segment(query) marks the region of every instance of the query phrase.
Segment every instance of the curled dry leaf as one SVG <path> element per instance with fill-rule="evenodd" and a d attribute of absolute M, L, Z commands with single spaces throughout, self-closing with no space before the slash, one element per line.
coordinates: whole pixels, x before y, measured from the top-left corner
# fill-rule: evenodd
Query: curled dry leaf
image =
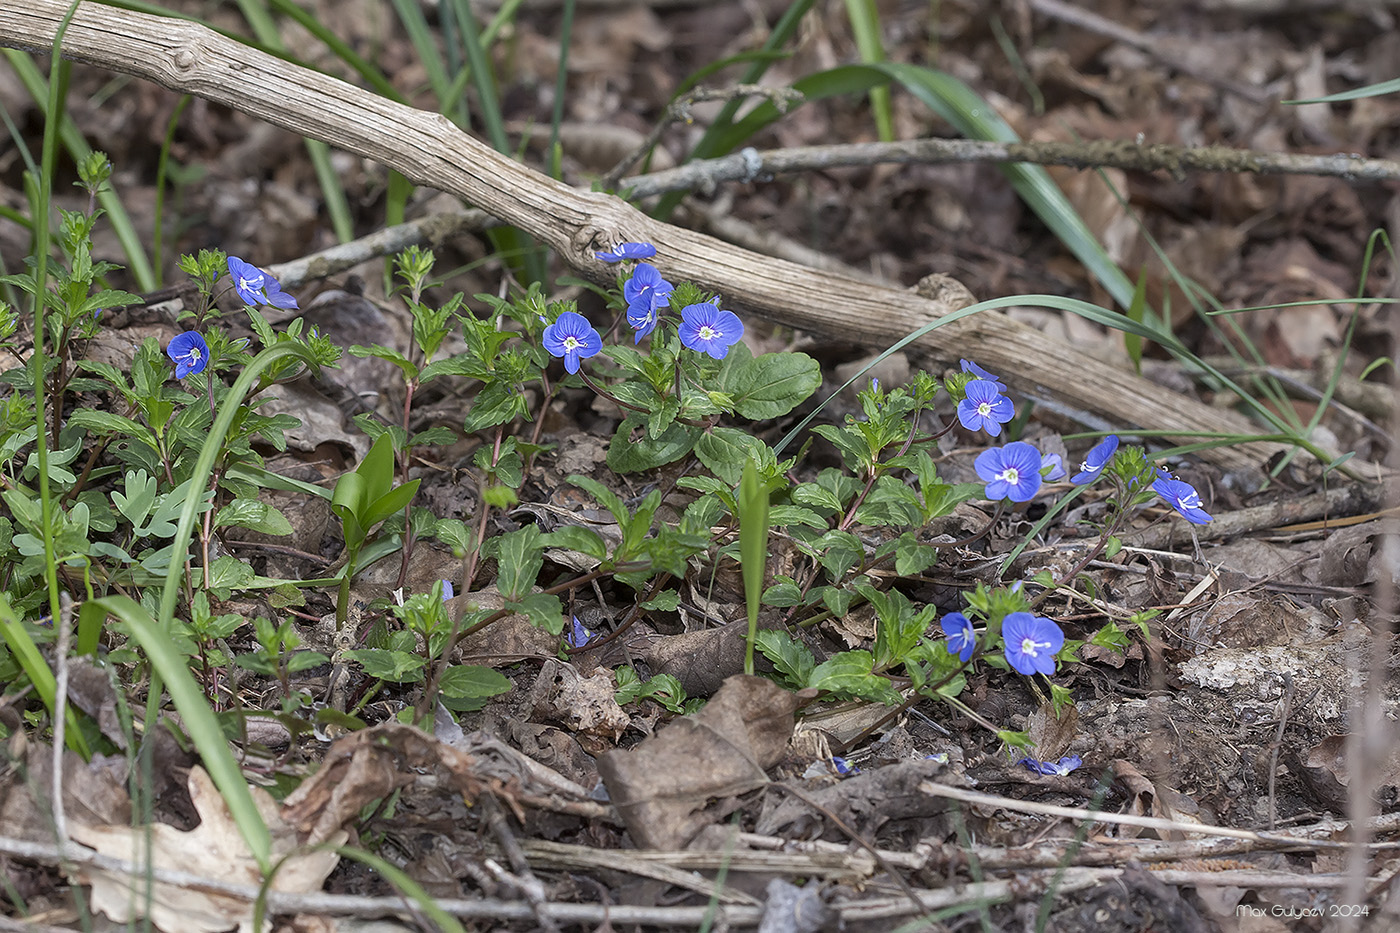
<path fill-rule="evenodd" d="M 211 778 L 198 765 L 190 769 L 188 788 L 201 823 L 188 833 L 162 823 L 139 826 L 70 824 L 70 837 L 102 854 L 140 865 L 184 872 L 219 881 L 255 885 L 262 882 L 261 871 Z M 240 931 L 252 930 L 253 902 L 154 881 L 147 899 L 146 879 L 85 866 L 77 871 L 78 882 L 92 885 L 91 906 L 121 924 L 143 916 L 148 903 L 150 921 L 165 933 L 213 933 L 237 926 Z M 270 886 L 276 891 L 304 893 L 319 890 L 340 859 L 335 850 L 324 848 L 293 853 L 303 843 L 296 830 L 280 818 L 276 802 L 262 788 L 250 787 L 257 807 L 272 836 L 274 862 L 284 856 Z M 334 846 L 344 842 L 347 834 L 338 832 L 324 840 Z"/>
<path fill-rule="evenodd" d="M 598 759 L 598 769 L 614 804 L 637 846 L 672 850 L 684 845 L 715 817 L 705 808 L 710 800 L 744 793 L 768 783 L 766 771 L 780 760 L 793 729 L 797 697 L 768 680 L 742 674 L 728 679 L 706 706 L 695 715 L 679 718 L 631 750 L 609 752 Z"/>

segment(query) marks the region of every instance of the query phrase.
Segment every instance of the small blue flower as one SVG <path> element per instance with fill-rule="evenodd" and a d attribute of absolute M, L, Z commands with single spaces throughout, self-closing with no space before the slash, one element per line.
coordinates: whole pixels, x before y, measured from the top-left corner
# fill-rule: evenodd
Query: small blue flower
<path fill-rule="evenodd" d="M 283 309 L 297 309 L 298 307 L 295 297 L 284 292 L 276 279 L 265 275 L 265 288 L 266 304 Z"/>
<path fill-rule="evenodd" d="M 724 359 L 731 346 L 740 340 L 744 332 L 744 324 L 733 312 L 721 310 L 713 302 L 686 306 L 681 311 L 683 322 L 679 329 L 679 336 L 683 345 L 698 352 L 703 352 L 716 359 Z"/>
<path fill-rule="evenodd" d="M 227 259 L 227 266 L 238 296 L 249 306 L 270 305 L 285 309 L 297 308 L 296 298 L 283 292 L 276 279 L 237 257 L 229 255 Z"/>
<path fill-rule="evenodd" d="M 974 379 L 965 385 L 966 397 L 958 405 L 957 414 L 962 426 L 971 431 L 985 430 L 993 438 L 1001 434 L 1001 425 L 1012 420 L 1015 415 L 1014 403 L 999 392 L 996 384 L 980 379 Z"/>
<path fill-rule="evenodd" d="M 1055 672 L 1055 655 L 1064 645 L 1065 637 L 1058 625 L 1046 617 L 1033 615 L 1029 612 L 1014 612 L 1005 616 L 1002 625 L 1002 635 L 1005 646 L 1005 657 L 1010 666 L 1018 672 L 1028 676 L 1038 672 L 1048 676 Z"/>
<path fill-rule="evenodd" d="M 572 374 L 579 372 L 580 360 L 598 354 L 602 348 L 602 338 L 584 316 L 576 312 L 566 311 L 552 324 L 544 329 L 542 343 L 544 347 L 552 356 L 563 358 L 566 371 Z"/>
<path fill-rule="evenodd" d="M 1040 452 L 1029 443 L 1017 441 L 1000 448 L 989 448 L 975 459 L 975 469 L 981 479 L 987 484 L 985 494 L 988 499 L 995 500 L 1009 498 L 1015 502 L 1025 502 L 1034 497 L 1042 484 Z"/>
<path fill-rule="evenodd" d="M 242 301 L 251 306 L 263 303 L 263 293 L 266 277 L 262 271 L 237 257 L 230 255 L 227 259 L 227 266 L 236 291 Z"/>
<path fill-rule="evenodd" d="M 1115 435 L 1108 435 L 1088 452 L 1079 472 L 1071 478 L 1071 482 L 1078 485 L 1088 484 L 1098 477 L 1115 453 L 1119 445 L 1119 438 Z"/>
<path fill-rule="evenodd" d="M 838 775 L 846 776 L 862 773 L 860 768 L 849 763 L 846 759 L 840 756 L 834 755 L 831 758 L 833 767 Z"/>
<path fill-rule="evenodd" d="M 453 598 L 455 594 L 454 586 L 450 580 L 444 578 L 441 580 L 442 588 L 442 599 L 445 602 Z"/>
<path fill-rule="evenodd" d="M 597 259 L 604 262 L 613 263 L 628 260 L 646 259 L 655 256 L 657 251 L 654 245 L 648 243 L 634 242 L 624 242 L 611 251 L 599 251 L 595 253 Z"/>
<path fill-rule="evenodd" d="M 1066 475 L 1060 455 L 1051 453 L 1043 456 L 1041 470 L 1043 480 L 1049 482 L 1061 479 Z"/>
<path fill-rule="evenodd" d="M 939 623 L 946 637 L 946 647 L 950 654 L 956 654 L 960 661 L 968 662 L 976 648 L 976 635 L 971 622 L 962 613 L 955 612 L 945 615 Z"/>
<path fill-rule="evenodd" d="M 1031 770 L 1044 775 L 1050 775 L 1065 776 L 1082 765 L 1082 759 L 1075 755 L 1063 756 L 1058 762 L 1040 761 L 1030 758 L 1021 759 L 1020 763 Z"/>
<path fill-rule="evenodd" d="M 659 308 L 669 305 L 670 296 L 674 288 L 654 267 L 646 263 L 640 263 L 624 285 L 623 292 L 627 305 L 627 318 L 629 323 L 637 332 L 634 343 L 651 333 L 657 324 Z"/>
<path fill-rule="evenodd" d="M 565 641 L 570 647 L 581 648 L 588 644 L 593 638 L 597 637 L 597 633 L 583 625 L 576 616 L 571 616 L 571 626 L 565 632 Z"/>
<path fill-rule="evenodd" d="M 988 372 L 974 362 L 965 359 L 961 359 L 960 364 L 962 372 L 970 372 L 977 378 L 992 383 L 1000 393 L 1006 391 L 1006 386 L 1000 381 L 998 377 Z"/>
<path fill-rule="evenodd" d="M 167 348 L 167 354 L 176 364 L 176 379 L 184 379 L 187 375 L 201 373 L 207 365 L 210 355 L 208 346 L 205 340 L 199 333 L 191 331 L 179 334 L 172 339 Z"/>
<path fill-rule="evenodd" d="M 1196 524 L 1204 524 L 1212 520 L 1212 516 L 1203 510 L 1200 497 L 1196 490 L 1187 482 L 1160 475 L 1151 488 L 1190 522 Z"/>

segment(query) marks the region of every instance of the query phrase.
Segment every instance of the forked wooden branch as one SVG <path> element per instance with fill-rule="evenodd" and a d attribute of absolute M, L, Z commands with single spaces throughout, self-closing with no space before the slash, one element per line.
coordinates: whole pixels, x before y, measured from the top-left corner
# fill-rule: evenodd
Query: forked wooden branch
<path fill-rule="evenodd" d="M 271 124 L 375 160 L 419 183 L 455 195 L 546 243 L 583 275 L 610 284 L 616 273 L 594 258 L 594 251 L 627 240 L 653 242 L 658 248 L 657 266 L 671 279 L 687 279 L 719 292 L 730 305 L 792 328 L 882 347 L 962 305 L 775 260 L 651 218 L 614 196 L 573 189 L 499 154 L 437 114 L 403 106 L 336 79 L 264 54 L 194 23 L 83 2 L 64 36 L 61 53 L 74 60 L 133 75 L 246 112 Z M 1243 416 L 1210 407 L 1141 380 L 996 313 L 982 313 L 937 330 L 913 345 L 944 364 L 971 357 L 1022 393 L 1095 415 L 1114 429 L 1155 428 L 1188 432 L 1255 433 Z M 49 49 L 69 4 L 63 0 L 0 3 L 0 45 L 43 51 Z M 1257 468 L 1276 447 L 1255 443 L 1203 452 L 1202 456 L 1230 469 Z"/>

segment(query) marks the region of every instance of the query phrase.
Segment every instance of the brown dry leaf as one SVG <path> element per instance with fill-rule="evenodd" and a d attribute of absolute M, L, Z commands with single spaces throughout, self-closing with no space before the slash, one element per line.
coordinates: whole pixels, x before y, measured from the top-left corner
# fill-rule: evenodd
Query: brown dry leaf
<path fill-rule="evenodd" d="M 741 675 L 729 678 L 704 708 L 694 715 L 677 719 L 632 750 L 609 752 L 598 759 L 598 769 L 614 804 L 638 847 L 672 849 L 682 847 L 713 819 L 705 808 L 708 800 L 741 794 L 768 783 L 766 771 L 780 760 L 793 729 L 797 696 L 760 677 Z"/>
<path fill-rule="evenodd" d="M 188 788 L 201 824 L 187 833 L 162 823 L 138 826 L 70 824 L 71 838 L 108 856 L 161 869 L 176 870 L 226 882 L 254 885 L 262 883 L 261 871 L 216 787 L 202 767 L 190 769 Z M 253 906 L 249 901 L 211 894 L 157 881 L 151 885 L 149 917 L 156 928 L 173 933 L 213 933 L 237 926 L 240 931 L 252 929 Z M 275 860 L 285 856 L 270 886 L 276 891 L 304 893 L 319 890 L 340 859 L 337 853 L 328 848 L 290 855 L 301 843 L 296 831 L 279 817 L 277 803 L 261 788 L 250 787 L 255 803 L 273 838 L 272 853 Z M 148 902 L 145 879 L 86 867 L 77 871 L 78 882 L 92 885 L 91 906 L 120 924 L 141 917 Z M 347 835 L 341 831 L 325 840 L 332 845 L 342 845 Z"/>
<path fill-rule="evenodd" d="M 588 677 L 583 677 L 572 665 L 550 660 L 544 665 L 536 689 L 544 686 L 548 697 L 545 702 L 537 705 L 536 712 L 545 714 L 556 721 L 567 725 L 576 733 L 610 738 L 614 743 L 630 725 L 630 719 L 615 700 L 617 686 L 611 671 L 602 669 Z"/>
<path fill-rule="evenodd" d="M 475 776 L 472 757 L 415 727 L 394 723 L 386 723 L 339 738 L 327 752 L 321 769 L 286 798 L 280 816 L 309 835 L 309 845 L 334 837 L 343 826 L 357 819 L 364 806 L 424 777 L 435 785 L 450 787 L 470 801 L 481 792 L 481 785 Z"/>

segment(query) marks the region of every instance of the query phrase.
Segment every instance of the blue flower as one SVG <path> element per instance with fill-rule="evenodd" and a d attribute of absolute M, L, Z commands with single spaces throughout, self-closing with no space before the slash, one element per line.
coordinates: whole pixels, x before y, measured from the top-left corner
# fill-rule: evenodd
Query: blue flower
<path fill-rule="evenodd" d="M 1011 420 L 1015 415 L 1015 408 L 1011 400 L 1000 394 L 997 384 L 980 379 L 974 379 L 965 385 L 966 398 L 959 402 L 957 412 L 959 420 L 964 427 L 971 431 L 985 430 L 993 438 L 1001 433 L 1001 425 Z"/>
<path fill-rule="evenodd" d="M 1049 482 L 1061 479 L 1066 475 L 1060 455 L 1051 453 L 1043 456 L 1041 470 L 1043 480 Z"/>
<path fill-rule="evenodd" d="M 674 288 L 653 266 L 641 262 L 624 285 L 623 292 L 627 305 L 627 318 L 629 323 L 637 332 L 634 343 L 651 333 L 658 321 L 659 308 L 669 305 L 670 296 Z"/>
<path fill-rule="evenodd" d="M 961 359 L 960 364 L 962 372 L 970 372 L 977 378 L 991 383 L 1001 392 L 1006 391 L 1006 386 L 1000 382 L 999 377 L 993 375 L 982 368 L 975 363 L 965 359 Z"/>
<path fill-rule="evenodd" d="M 191 331 L 179 334 L 172 339 L 167 348 L 167 354 L 176 364 L 176 379 L 182 379 L 193 373 L 200 373 L 206 368 L 210 355 L 208 346 L 205 340 L 199 333 Z"/>
<path fill-rule="evenodd" d="M 831 759 L 833 767 L 838 775 L 844 776 L 848 776 L 861 773 L 859 767 L 851 764 L 841 756 L 833 755 Z"/>
<path fill-rule="evenodd" d="M 297 309 L 298 307 L 295 297 L 284 292 L 276 279 L 265 275 L 265 288 L 266 304 L 283 309 Z"/>
<path fill-rule="evenodd" d="M 1160 475 L 1152 484 L 1152 489 L 1190 522 L 1196 524 L 1203 524 L 1212 520 L 1212 516 L 1203 510 L 1199 493 L 1187 482 Z"/>
<path fill-rule="evenodd" d="M 975 459 L 975 469 L 981 479 L 987 484 L 985 494 L 988 499 L 995 500 L 1009 498 L 1015 502 L 1025 502 L 1034 497 L 1042 483 L 1040 453 L 1029 443 L 1017 441 L 1000 448 L 989 448 Z"/>
<path fill-rule="evenodd" d="M 716 359 L 724 359 L 731 346 L 740 340 L 744 332 L 744 325 L 734 312 L 720 310 L 713 302 L 686 306 L 681 311 L 683 322 L 679 329 L 680 340 L 687 348 L 705 353 Z"/>
<path fill-rule="evenodd" d="M 950 654 L 956 654 L 960 661 L 967 662 L 971 657 L 976 647 L 976 636 L 971 622 L 962 613 L 954 612 L 946 615 L 940 620 L 940 625 L 946 637 L 946 647 Z"/>
<path fill-rule="evenodd" d="M 545 328 L 542 341 L 544 348 L 553 356 L 563 358 L 566 371 L 572 374 L 579 372 L 580 360 L 598 354 L 602 348 L 602 338 L 584 316 L 576 312 L 568 311 L 561 313 L 554 323 Z"/>
<path fill-rule="evenodd" d="M 442 599 L 445 602 L 453 598 L 455 594 L 454 586 L 450 580 L 444 578 L 441 580 L 442 588 Z"/>
<path fill-rule="evenodd" d="M 624 242 L 611 251 L 599 251 L 594 254 L 598 260 L 610 263 L 654 257 L 657 251 L 654 245 L 648 243 L 634 242 Z"/>
<path fill-rule="evenodd" d="M 1035 616 L 1028 612 L 1014 612 L 1005 616 L 1002 625 L 1002 635 L 1005 646 L 1005 657 L 1010 666 L 1018 672 L 1028 676 L 1038 672 L 1048 676 L 1054 673 L 1056 665 L 1054 655 L 1063 647 L 1065 639 L 1064 634 L 1056 623 L 1044 616 Z"/>
<path fill-rule="evenodd" d="M 584 626 L 576 616 L 571 616 L 571 625 L 564 633 L 566 642 L 571 648 L 582 648 L 597 636 L 596 632 Z"/>
<path fill-rule="evenodd" d="M 1031 770 L 1044 775 L 1050 775 L 1065 776 L 1082 765 L 1082 759 L 1075 755 L 1063 756 L 1058 762 L 1040 761 L 1030 758 L 1021 759 L 1020 763 Z"/>
<path fill-rule="evenodd" d="M 238 296 L 249 306 L 262 305 L 270 305 L 285 309 L 297 308 L 295 297 L 285 294 L 276 280 L 256 267 L 230 254 L 227 258 L 227 266 Z"/>
<path fill-rule="evenodd" d="M 1119 445 L 1119 438 L 1115 435 L 1108 435 L 1088 452 L 1079 472 L 1070 479 L 1072 483 L 1080 485 L 1088 484 L 1098 477 L 1104 468 L 1112 458 Z"/>

